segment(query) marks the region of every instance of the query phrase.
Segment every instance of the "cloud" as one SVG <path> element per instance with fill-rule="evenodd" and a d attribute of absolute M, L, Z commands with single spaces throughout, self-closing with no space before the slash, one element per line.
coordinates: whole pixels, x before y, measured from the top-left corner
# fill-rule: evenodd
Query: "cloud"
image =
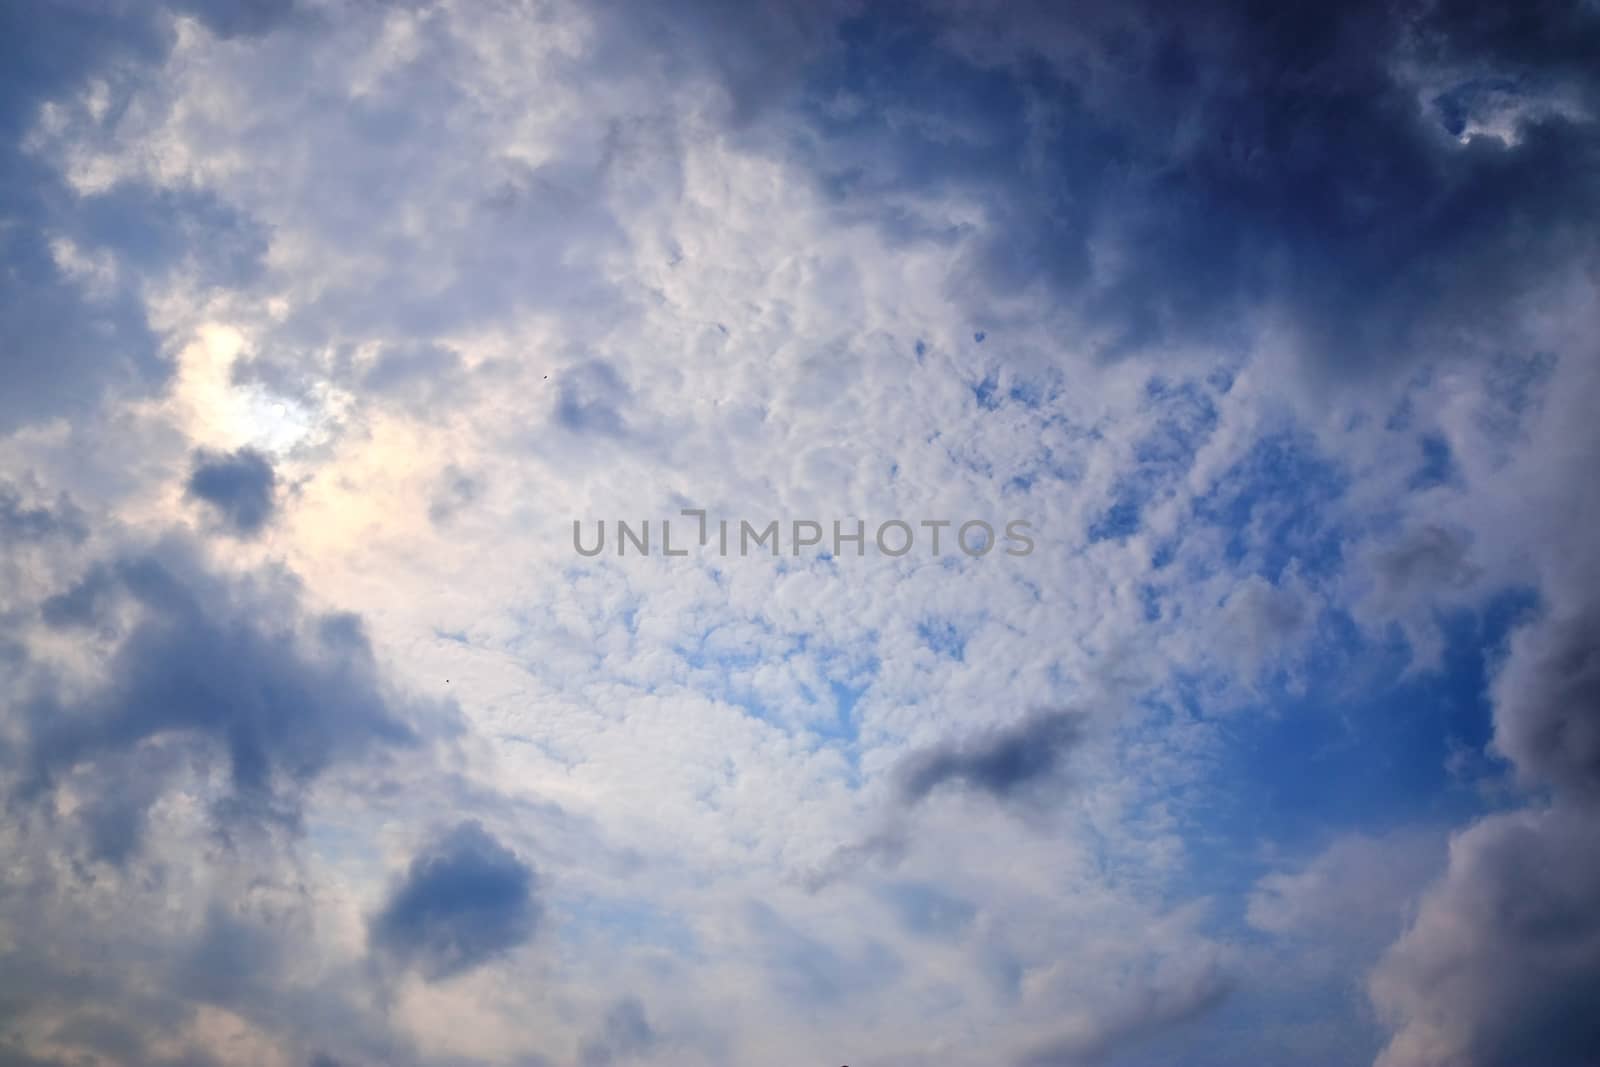
<path fill-rule="evenodd" d="M 1257 575 L 1250 575 L 1230 593 L 1220 613 L 1227 630 L 1226 647 L 1236 656 L 1244 674 L 1255 674 L 1268 664 L 1279 660 L 1300 642 L 1306 631 L 1314 625 L 1314 613 L 1318 605 L 1315 596 L 1295 574 L 1289 573 L 1276 585 Z"/>
<path fill-rule="evenodd" d="M 1404 919 L 1438 851 L 1388 841 L 1390 785 L 1430 759 L 1435 695 L 1468 724 L 1484 682 L 1476 668 L 1394 694 L 1372 629 L 1426 623 L 1537 573 L 1549 615 L 1507 649 L 1499 745 L 1549 810 L 1571 819 L 1583 793 L 1586 618 L 1557 565 L 1586 532 L 1585 438 L 1554 416 L 1594 405 L 1570 373 L 1592 336 L 1558 279 L 1595 251 L 1593 5 L 1547 5 L 1518 20 L 1444 0 L 1415 9 L 1363 2 L 1262 16 L 1257 5 L 971 3 L 690 3 L 314 5 L 190 0 L 165 6 L 55 4 L 7 22 L 0 107 L 0 336 L 0 470 L 0 543 L 0 759 L 18 818 L 1 827 L 0 942 L 19 1058 L 374 1063 L 532 1063 L 544 1041 L 568 1060 L 729 1063 L 821 1059 L 976 1065 L 1034 1039 L 1043 1062 L 1139 1062 L 1139 1039 L 1204 1016 L 1229 983 L 1207 964 L 1151 974 L 1213 936 L 1331 959 L 1340 993 Z M 570 517 L 673 515 L 684 505 L 732 516 L 1036 518 L 1033 558 L 575 560 Z M 1479 915 L 1469 936 L 1420 942 L 1386 995 L 1398 1035 L 1477 1034 L 1428 989 L 1430 960 L 1493 970 L 1496 931 Z M 1240 973 L 1237 1012 L 1196 1027 L 1196 1057 L 1342 1064 L 1361 1040 L 1305 1055 L 1243 1021 L 1284 990 Z M 218 479 L 182 503 L 248 542 L 164 543 L 174 494 L 202 466 Z M 1552 1004 L 1584 963 L 1522 942 L 1513 968 Z M 1259 861 L 1315 820 L 1326 851 L 1257 880 Z M 1349 765 L 1385 779 L 1360 805 L 1299 776 Z M 1490 368 L 1502 375 L 1495 449 L 1472 446 Z M 1438 925 L 1499 870 L 1446 874 Z M 1293 1006 L 1359 1031 L 1360 1007 L 1308 997 Z M 1069 778 L 1074 800 L 1032 823 L 1014 816 Z M 115 1019 L 151 1020 L 142 1047 L 92 1029 Z M 455 830 L 400 848 L 411 827 L 442 817 Z M 1215 895 L 1216 911 L 1162 923 L 1162 912 Z M 407 694 L 432 685 L 459 695 L 464 713 Z M 516 951 L 559 922 L 559 952 Z M 1421 434 L 1445 457 L 1416 478 Z M 1296 712 L 1260 722 L 1288 684 Z M 1464 790 L 1426 798 L 1471 813 Z M 1090 726 L 1055 708 L 1101 706 Z M 514 837 L 508 808 L 541 824 Z"/>
<path fill-rule="evenodd" d="M 637 998 L 632 996 L 619 999 L 608 1009 L 598 1032 L 585 1041 L 579 1056 L 584 1067 L 607 1067 L 611 1064 L 644 1056 L 651 1052 L 658 1040 L 658 1036 L 648 1019 L 644 1006 Z"/>
<path fill-rule="evenodd" d="M 1425 524 L 1374 550 L 1371 556 L 1370 566 L 1377 584 L 1377 598 L 1384 605 L 1400 605 L 1412 599 L 1434 595 L 1469 582 L 1475 574 L 1470 561 L 1468 538 L 1461 532 L 1450 530 L 1435 524 Z"/>
<path fill-rule="evenodd" d="M 272 518 L 277 507 L 278 478 L 270 460 L 259 452 L 248 447 L 227 454 L 202 451 L 197 454 L 186 488 L 189 496 L 210 506 L 232 532 L 240 536 L 249 537 L 258 534 Z"/>
<path fill-rule="evenodd" d="M 150 806 L 195 763 L 226 767 L 226 787 L 212 800 L 212 813 L 223 832 L 297 823 L 305 789 L 330 769 L 412 747 L 449 718 L 448 711 L 396 696 L 382 679 L 372 650 L 353 615 L 311 615 L 303 610 L 298 584 L 285 573 L 269 571 L 238 578 L 212 574 L 195 546 L 176 538 L 94 565 L 74 586 L 42 604 L 45 625 L 80 640 L 101 640 L 102 668 L 90 679 L 78 679 L 38 664 L 24 675 L 31 683 L 12 695 L 12 711 L 29 725 L 21 770 L 21 795 L 43 800 L 70 788 L 97 856 L 119 861 L 135 850 Z"/>
<path fill-rule="evenodd" d="M 590 361 L 570 369 L 562 375 L 558 388 L 556 419 L 563 428 L 578 434 L 596 434 L 613 437 L 625 437 L 631 432 L 627 412 L 631 399 L 631 392 L 614 367 L 602 361 Z"/>
<path fill-rule="evenodd" d="M 1124 1047 L 1149 1039 L 1162 1030 L 1188 1022 L 1217 1007 L 1228 994 L 1233 983 L 1220 971 L 1208 966 L 1156 977 L 1099 1012 L 1073 1012 L 1057 1036 L 1019 1058 L 1020 1067 L 1081 1067 L 1102 1062 Z"/>
<path fill-rule="evenodd" d="M 960 786 L 1004 801 L 1057 774 L 1069 753 L 1083 740 L 1083 718 L 1080 712 L 1049 708 L 1035 710 L 1007 726 L 988 729 L 964 741 L 943 743 L 907 755 L 896 771 L 899 796 L 906 804 L 915 804 L 944 786 Z"/>
<path fill-rule="evenodd" d="M 14 485 L 0 481 L 0 538 L 10 544 L 19 544 L 63 538 L 73 542 L 81 542 L 87 537 L 88 531 L 85 515 L 64 495 L 52 506 L 29 504 Z"/>
<path fill-rule="evenodd" d="M 1553 786 L 1565 797 L 1591 804 L 1600 801 L 1600 606 L 1586 610 L 1546 616 L 1519 631 L 1512 639 L 1510 655 L 1494 682 L 1495 712 L 1494 748 L 1511 760 L 1526 782 Z"/>
<path fill-rule="evenodd" d="M 359 384 L 361 391 L 381 398 L 394 397 L 403 401 L 424 417 L 429 417 L 446 405 L 452 392 L 459 388 L 465 369 L 460 353 L 451 348 L 436 344 L 419 343 L 406 345 L 386 345 L 362 373 Z"/>
<path fill-rule="evenodd" d="M 1451 843 L 1449 873 L 1427 894 L 1415 923 L 1389 951 L 1369 980 L 1373 1003 L 1396 1030 L 1377 1061 L 1377 1067 L 1518 1067 L 1529 1064 L 1582 1067 L 1600 1056 L 1600 1024 L 1592 1008 L 1600 994 L 1600 916 L 1593 904 L 1600 896 L 1600 829 L 1593 812 L 1551 808 L 1489 816 L 1459 834 Z"/>
<path fill-rule="evenodd" d="M 441 473 L 431 492 L 428 507 L 428 520 L 438 527 L 447 524 L 463 509 L 471 505 L 482 493 L 483 488 L 478 479 L 453 465 L 448 465 Z"/>
<path fill-rule="evenodd" d="M 1341 944 L 1392 938 L 1409 916 L 1412 904 L 1443 866 L 1443 836 L 1414 830 L 1380 837 L 1361 834 L 1342 836 L 1298 869 L 1272 872 L 1260 878 L 1247 900 L 1247 920 L 1253 927 L 1273 934 L 1302 937 L 1324 935 Z"/>
<path fill-rule="evenodd" d="M 533 938 L 542 916 L 534 870 L 474 820 L 461 823 L 421 848 L 369 927 L 370 944 L 394 963 L 416 969 L 427 981 L 436 982 L 473 970 L 508 954 Z"/>
<path fill-rule="evenodd" d="M 1494 748 L 1509 759 L 1523 783 L 1549 791 L 1549 799 L 1526 809 L 1483 817 L 1453 838 L 1446 874 L 1423 900 L 1415 921 L 1387 952 L 1369 979 L 1370 998 L 1394 1030 L 1377 1067 L 1510 1067 L 1531 1063 L 1576 1067 L 1600 1060 L 1600 1028 L 1591 1009 L 1600 991 L 1600 835 L 1600 763 L 1600 614 L 1590 609 L 1563 607 L 1547 613 L 1516 632 L 1494 683 Z"/>
<path fill-rule="evenodd" d="M 0 289 L 0 365 L 10 385 L 0 396 L 0 431 L 62 414 L 85 415 L 107 394 L 151 392 L 166 384 L 172 367 L 144 308 L 140 284 L 148 278 L 185 264 L 214 283 L 229 284 L 253 273 L 265 242 L 253 224 L 202 190 L 157 190 L 136 181 L 88 192 L 75 189 L 30 150 L 29 141 L 44 105 L 62 102 L 87 89 L 100 95 L 107 105 L 77 132 L 98 138 L 149 81 L 176 41 L 173 11 L 195 13 L 211 28 L 249 35 L 264 33 L 278 24 L 290 5 L 258 0 L 194 0 L 169 6 L 50 4 L 31 11 L 7 9 L 0 18 L 0 210 L 0 263 L 8 283 Z"/>
<path fill-rule="evenodd" d="M 1593 41 L 1599 19 L 1585 3 L 1552 4 L 1527 21 L 1563 26 L 1568 38 L 1529 32 L 1520 22 L 1487 20 L 1454 4 L 1432 5 L 1415 17 L 1382 2 L 1300 10 L 1265 20 L 1243 2 L 1180 10 L 1157 4 L 1075 6 L 1070 13 L 1042 3 L 996 4 L 931 3 L 894 17 L 869 9 L 841 22 L 836 41 L 798 81 L 799 132 L 781 150 L 810 168 L 845 218 L 873 220 L 907 243 L 955 244 L 962 254 L 951 295 L 996 317 L 1019 305 L 1018 292 L 1061 301 L 1089 348 L 1102 355 L 1239 344 L 1265 326 L 1297 349 L 1321 379 L 1369 376 L 1443 354 L 1464 335 L 1483 353 L 1515 326 L 1522 300 L 1538 294 L 1539 281 L 1593 260 L 1600 237 L 1600 202 L 1586 176 L 1596 164 L 1594 73 L 1571 61 L 1575 41 Z M 1502 137 L 1483 133 L 1470 87 L 1488 79 L 1515 83 L 1517 100 Z"/>

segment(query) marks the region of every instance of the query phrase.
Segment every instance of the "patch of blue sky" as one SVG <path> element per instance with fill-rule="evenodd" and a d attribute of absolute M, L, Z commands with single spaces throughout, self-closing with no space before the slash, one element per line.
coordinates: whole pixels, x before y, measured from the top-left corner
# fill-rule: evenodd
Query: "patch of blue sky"
<path fill-rule="evenodd" d="M 921 620 L 917 625 L 916 630 L 919 640 L 927 647 L 940 656 L 959 662 L 964 662 L 966 649 L 966 635 L 953 620 L 931 617 Z"/>
<path fill-rule="evenodd" d="M 1419 443 L 1421 454 L 1420 463 L 1408 482 L 1408 488 L 1418 490 L 1457 483 L 1460 477 L 1449 442 L 1443 437 L 1434 433 L 1422 437 Z"/>
<path fill-rule="evenodd" d="M 1139 532 L 1145 507 L 1159 496 L 1168 492 L 1186 475 L 1197 453 L 1218 426 L 1218 415 L 1214 402 L 1204 386 L 1194 382 L 1172 382 L 1154 377 L 1146 386 L 1146 404 L 1161 413 L 1152 430 L 1135 443 L 1133 450 L 1136 467 L 1115 482 L 1110 505 L 1091 523 L 1088 532 L 1089 541 L 1121 540 Z"/>
<path fill-rule="evenodd" d="M 1265 436 L 1237 463 L 1223 474 L 1208 492 L 1194 501 L 1192 512 L 1194 519 L 1227 532 L 1222 559 L 1232 568 L 1262 576 L 1276 583 L 1291 561 L 1307 576 L 1328 576 L 1338 571 L 1342 562 L 1342 544 L 1347 532 L 1342 526 L 1335 506 L 1346 490 L 1349 479 L 1337 464 L 1318 454 L 1308 440 L 1289 431 Z"/>
<path fill-rule="evenodd" d="M 977 908 L 971 902 L 929 883 L 914 881 L 895 881 L 878 886 L 876 893 L 901 927 L 908 932 L 922 938 L 939 941 L 956 939 L 968 929 L 977 916 Z"/>
<path fill-rule="evenodd" d="M 588 894 L 563 894 L 558 891 L 552 898 L 552 910 L 560 912 L 563 922 L 550 924 L 565 947 L 575 951 L 603 946 L 608 952 L 647 946 L 664 950 L 684 960 L 693 961 L 702 959 L 702 951 L 692 929 L 679 918 L 668 913 L 646 900 L 630 897 L 611 897 Z"/>
<path fill-rule="evenodd" d="M 1189 714 L 1212 718 L 1221 742 L 1209 758 L 1200 789 L 1184 789 L 1181 808 L 1192 850 L 1185 891 L 1230 896 L 1244 893 L 1264 871 L 1260 858 L 1267 849 L 1303 851 L 1306 844 L 1349 832 L 1378 833 L 1414 825 L 1459 825 L 1488 809 L 1483 776 L 1498 773 L 1498 765 L 1486 759 L 1463 773 L 1457 754 L 1483 751 L 1492 734 L 1492 711 L 1486 689 L 1496 657 L 1513 629 L 1527 619 L 1536 602 L 1528 591 L 1507 591 L 1491 598 L 1476 611 L 1462 610 L 1440 620 L 1446 648 L 1438 671 L 1408 674 L 1410 658 L 1399 638 L 1371 640 L 1347 617 L 1323 627 L 1324 642 L 1308 653 L 1298 673 L 1304 685 L 1290 685 L 1283 678 L 1263 682 L 1258 707 L 1217 716 L 1204 681 L 1193 678 L 1178 687 L 1178 698 Z"/>
<path fill-rule="evenodd" d="M 758 646 L 718 640 L 716 627 L 693 642 L 681 642 L 675 650 L 690 671 L 689 684 L 702 695 L 739 708 L 752 717 L 789 732 L 810 735 L 821 744 L 840 743 L 851 758 L 860 730 L 857 707 L 878 673 L 878 662 L 871 655 L 823 644 L 809 634 L 789 635 L 780 639 L 767 624 L 752 622 L 766 639 Z M 801 682 L 797 686 L 801 701 L 792 707 L 778 707 L 770 703 L 756 683 L 759 673 L 775 661 L 790 662 L 798 659 L 807 660 L 800 673 L 814 673 L 822 679 L 820 687 Z"/>

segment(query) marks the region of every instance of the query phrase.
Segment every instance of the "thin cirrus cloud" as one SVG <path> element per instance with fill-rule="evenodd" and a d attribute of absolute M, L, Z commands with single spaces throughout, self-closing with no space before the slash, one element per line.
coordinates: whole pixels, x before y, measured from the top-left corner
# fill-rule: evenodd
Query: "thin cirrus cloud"
<path fill-rule="evenodd" d="M 0 601 L 1 993 L 10 1008 L 0 1059 L 22 1063 L 524 1064 L 1309 1062 L 1397 1067 L 1577 1067 L 1597 1060 L 1595 864 L 1596 432 L 1600 21 L 1591 4 L 1361 4 L 1270 12 L 1246 4 L 728 3 L 507 6 L 181 0 L 144 7 L 47 3 L 0 13 Z M 571 520 L 680 520 L 684 508 L 737 520 L 1029 520 L 1033 555 L 576 557 Z"/>

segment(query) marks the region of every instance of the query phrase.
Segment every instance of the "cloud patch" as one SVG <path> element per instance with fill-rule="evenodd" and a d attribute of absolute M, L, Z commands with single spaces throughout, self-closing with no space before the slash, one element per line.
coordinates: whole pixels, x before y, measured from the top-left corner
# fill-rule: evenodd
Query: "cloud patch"
<path fill-rule="evenodd" d="M 45 602 L 40 613 L 47 627 L 80 641 L 100 641 L 101 672 L 87 682 L 36 664 L 29 687 L 13 697 L 29 728 L 21 770 L 22 796 L 43 801 L 69 786 L 98 855 L 120 860 L 134 850 L 150 807 L 192 766 L 226 768 L 225 786 L 211 800 L 212 813 L 223 833 L 275 825 L 297 826 L 303 792 L 329 769 L 420 744 L 424 720 L 443 722 L 448 713 L 391 693 L 354 616 L 306 613 L 293 577 L 270 570 L 242 578 L 214 575 L 192 544 L 172 539 L 94 566 L 71 588 Z"/>
<path fill-rule="evenodd" d="M 243 448 L 231 453 L 219 453 L 203 450 L 197 454 L 185 488 L 189 497 L 206 505 L 232 533 L 242 537 L 253 537 L 264 529 L 277 511 L 279 480 L 269 458 L 254 449 Z"/>
<path fill-rule="evenodd" d="M 947 787 L 965 788 L 1003 802 L 1058 774 L 1070 753 L 1084 738 L 1083 715 L 1073 710 L 1039 709 L 1006 726 L 986 730 L 969 739 L 939 744 L 907 755 L 896 771 L 898 795 L 904 804 L 915 805 L 934 792 Z"/>
<path fill-rule="evenodd" d="M 370 944 L 390 961 L 415 970 L 432 983 L 471 971 L 502 957 L 534 937 L 543 911 L 537 896 L 538 881 L 533 869 L 474 820 L 459 824 L 425 845 L 416 855 L 369 928 Z"/>

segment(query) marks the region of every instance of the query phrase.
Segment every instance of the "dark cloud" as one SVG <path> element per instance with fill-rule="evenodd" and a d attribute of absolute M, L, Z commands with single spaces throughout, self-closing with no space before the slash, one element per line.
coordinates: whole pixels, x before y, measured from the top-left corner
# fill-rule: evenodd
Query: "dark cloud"
<path fill-rule="evenodd" d="M 580 1059 L 586 1067 L 602 1067 L 648 1054 L 658 1042 L 658 1035 L 650 1023 L 642 1002 L 632 996 L 619 999 L 608 1010 L 597 1033 L 583 1043 Z"/>
<path fill-rule="evenodd" d="M 24 799 L 46 799 L 69 782 L 94 853 L 117 861 L 134 851 L 151 804 L 188 768 L 221 760 L 227 770 L 227 788 L 212 802 L 213 813 L 223 833 L 271 825 L 297 825 L 302 793 L 328 769 L 418 744 L 424 719 L 445 721 L 444 712 L 391 696 L 359 629 L 346 615 L 307 616 L 300 607 L 298 586 L 286 573 L 264 572 L 237 580 L 210 574 L 194 547 L 173 539 L 145 552 L 128 554 L 90 569 L 78 584 L 42 605 L 45 623 L 103 641 L 103 669 L 90 685 L 39 669 L 29 673 L 30 685 L 9 697 L 28 728 L 20 790 Z"/>
<path fill-rule="evenodd" d="M 369 929 L 372 946 L 398 965 L 415 968 L 428 982 L 446 979 L 491 962 L 532 939 L 543 910 L 536 896 L 537 882 L 534 870 L 475 821 L 462 823 L 428 844 L 417 854 Z"/>
<path fill-rule="evenodd" d="M 896 772 L 901 800 L 914 804 L 941 787 L 952 785 L 972 789 L 1003 800 L 1057 774 L 1068 755 L 1083 739 L 1083 717 L 1079 712 L 1057 709 L 1039 709 L 1006 726 L 990 729 L 964 741 L 940 744 L 911 754 L 901 763 Z"/>
<path fill-rule="evenodd" d="M 1490 816 L 1455 837 L 1448 874 L 1424 899 L 1414 924 L 1387 954 L 1370 981 L 1373 1001 L 1395 1032 L 1377 1062 L 1378 1067 L 1585 1067 L 1600 1061 L 1600 948 L 1600 826 L 1593 811 L 1557 809 Z"/>
<path fill-rule="evenodd" d="M 1553 785 L 1565 796 L 1588 803 L 1600 801 L 1600 608 L 1591 607 L 1581 612 L 1541 619 L 1515 634 L 1506 664 L 1495 680 L 1495 747 L 1512 761 L 1521 775 L 1531 783 Z"/>
<path fill-rule="evenodd" d="M 1285 581 L 1275 585 L 1256 575 L 1242 581 L 1230 595 L 1221 613 L 1227 629 L 1225 647 L 1234 654 L 1247 672 L 1258 670 L 1293 647 L 1312 623 L 1316 606 L 1311 594 L 1297 581 Z"/>
<path fill-rule="evenodd" d="M 1428 596 L 1469 583 L 1476 573 L 1469 559 L 1469 543 L 1464 533 L 1429 524 L 1407 532 L 1393 543 L 1384 546 L 1372 555 L 1371 568 L 1377 581 L 1379 599 L 1387 604 L 1400 604 L 1413 597 Z"/>
<path fill-rule="evenodd" d="M 1544 797 L 1527 809 L 1485 817 L 1454 837 L 1444 878 L 1423 899 L 1411 926 L 1386 954 L 1368 982 L 1371 998 L 1393 1032 L 1378 1067 L 1514 1067 L 1525 1064 L 1578 1067 L 1600 1062 L 1600 1022 L 1593 1009 L 1600 997 L 1600 794 L 1600 611 L 1584 599 L 1593 588 L 1553 589 L 1546 613 L 1517 631 L 1493 683 L 1493 747 L 1510 760 L 1519 779 Z"/>
<path fill-rule="evenodd" d="M 198 452 L 186 487 L 189 496 L 210 506 L 233 533 L 248 537 L 259 533 L 273 517 L 277 504 L 277 475 L 268 457 L 249 447 L 227 454 L 204 451 Z"/>
<path fill-rule="evenodd" d="M 1483 5 L 1367 3 L 1266 8 L 1246 1 L 1190 5 L 1145 1 L 1064 6 L 1042 2 L 873 5 L 819 34 L 798 71 L 761 32 L 730 36 L 730 49 L 796 73 L 792 89 L 764 94 L 800 121 L 773 123 L 765 144 L 808 165 L 841 213 L 885 227 L 894 238 L 956 245 L 963 264 L 951 280 L 954 297 L 999 311 L 1018 291 L 1048 294 L 1077 321 L 1081 342 L 1105 357 L 1172 343 L 1232 345 L 1266 322 L 1323 376 L 1364 375 L 1471 346 L 1492 355 L 1525 299 L 1558 272 L 1593 264 L 1600 247 L 1596 67 L 1578 58 L 1600 37 L 1600 14 L 1580 0 L 1485 15 Z M 981 222 L 949 223 L 951 197 L 982 206 Z"/>

